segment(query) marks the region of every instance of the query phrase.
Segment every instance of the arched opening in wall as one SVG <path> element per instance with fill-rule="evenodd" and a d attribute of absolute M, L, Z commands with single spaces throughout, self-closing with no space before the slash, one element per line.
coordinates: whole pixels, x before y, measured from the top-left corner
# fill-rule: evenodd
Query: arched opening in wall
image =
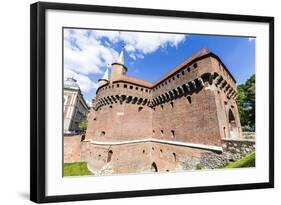
<path fill-rule="evenodd" d="M 111 149 L 109 152 L 108 150 L 107 163 L 109 163 L 110 162 L 112 158 L 113 152 Z"/>
<path fill-rule="evenodd" d="M 191 96 L 189 95 L 186 97 L 187 99 L 188 104 L 191 104 L 192 103 Z"/>
<path fill-rule="evenodd" d="M 95 121 L 98 119 L 96 118 L 92 119 Z"/>
<path fill-rule="evenodd" d="M 81 142 L 85 140 L 85 135 L 84 133 L 81 137 Z"/>
<path fill-rule="evenodd" d="M 145 150 L 143 150 L 142 153 L 145 154 Z"/>
<path fill-rule="evenodd" d="M 177 159 L 176 154 L 177 153 L 173 153 L 173 160 L 175 163 Z"/>
<path fill-rule="evenodd" d="M 110 105 L 109 108 L 112 108 L 112 105 Z"/>
<path fill-rule="evenodd" d="M 161 107 L 162 111 L 164 108 L 164 106 L 162 104 Z"/>
<path fill-rule="evenodd" d="M 151 166 L 151 171 L 154 172 L 158 172 L 158 170 L 157 166 L 155 162 L 153 162 Z"/>
<path fill-rule="evenodd" d="M 105 131 L 101 131 L 100 136 L 102 136 L 100 137 L 105 136 L 106 132 Z"/>
<path fill-rule="evenodd" d="M 172 109 L 174 106 L 174 102 L 171 102 L 170 104 Z"/>
<path fill-rule="evenodd" d="M 171 138 L 173 138 L 174 140 L 175 136 L 175 131 L 173 130 L 171 130 Z"/>
<path fill-rule="evenodd" d="M 138 107 L 138 112 L 141 112 L 143 109 L 143 107 Z"/>
<path fill-rule="evenodd" d="M 238 138 L 239 136 L 238 128 L 236 122 L 234 115 L 231 109 L 229 109 L 228 118 L 229 122 L 229 126 L 230 138 Z"/>
<path fill-rule="evenodd" d="M 160 130 L 161 136 L 163 136 L 164 132 L 163 130 Z"/>
<path fill-rule="evenodd" d="M 194 63 L 193 66 L 195 68 L 199 67 L 198 66 L 197 63 Z"/>

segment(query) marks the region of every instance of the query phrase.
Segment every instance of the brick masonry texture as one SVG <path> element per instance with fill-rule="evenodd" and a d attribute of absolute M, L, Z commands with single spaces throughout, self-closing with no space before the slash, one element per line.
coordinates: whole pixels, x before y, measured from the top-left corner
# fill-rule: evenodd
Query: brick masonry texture
<path fill-rule="evenodd" d="M 68 163 L 80 161 L 81 157 L 81 135 L 75 135 L 73 136 L 64 136 L 64 163 Z"/>
<path fill-rule="evenodd" d="M 239 115 L 235 99 L 237 95 L 236 82 L 221 60 L 205 48 L 192 56 L 154 83 L 147 82 L 126 76 L 126 68 L 122 65 L 114 64 L 111 81 L 101 80 L 91 109 L 88 115 L 88 126 L 85 139 L 81 144 L 81 160 L 86 161 L 90 169 L 101 174 L 148 172 L 155 171 L 159 172 L 180 170 L 188 168 L 194 169 L 206 153 L 222 154 L 225 150 L 223 147 L 224 139 L 241 139 L 241 128 Z M 191 162 L 192 166 L 181 165 L 184 159 Z M 157 142 L 147 140 L 143 139 L 157 139 Z M 98 172 L 103 169 L 103 173 Z"/>

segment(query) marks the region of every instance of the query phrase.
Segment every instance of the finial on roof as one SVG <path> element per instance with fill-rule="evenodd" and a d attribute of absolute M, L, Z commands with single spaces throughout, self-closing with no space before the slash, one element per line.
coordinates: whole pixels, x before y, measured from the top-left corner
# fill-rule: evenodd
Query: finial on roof
<path fill-rule="evenodd" d="M 122 49 L 120 53 L 119 57 L 117 61 L 118 64 L 124 65 L 124 50 L 125 46 L 123 44 Z"/>

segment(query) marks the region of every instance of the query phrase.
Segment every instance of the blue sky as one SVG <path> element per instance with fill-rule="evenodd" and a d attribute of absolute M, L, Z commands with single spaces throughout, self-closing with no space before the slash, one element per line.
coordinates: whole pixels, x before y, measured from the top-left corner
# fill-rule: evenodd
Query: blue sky
<path fill-rule="evenodd" d="M 86 100 L 89 102 L 95 95 L 98 79 L 101 78 L 105 70 L 117 59 L 123 45 L 125 48 L 125 64 L 128 69 L 127 75 L 153 82 L 161 77 L 177 65 L 196 52 L 203 48 L 207 48 L 212 52 L 219 56 L 235 78 L 238 84 L 244 83 L 251 75 L 255 73 L 255 39 L 247 37 L 223 36 L 209 35 L 185 34 L 165 34 L 141 32 L 128 32 L 76 29 L 64 29 L 64 76 L 76 78 L 80 86 Z"/>

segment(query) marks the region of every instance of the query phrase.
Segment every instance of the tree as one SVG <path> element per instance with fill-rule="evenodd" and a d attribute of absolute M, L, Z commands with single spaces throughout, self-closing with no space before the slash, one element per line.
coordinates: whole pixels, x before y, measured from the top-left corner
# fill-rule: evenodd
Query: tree
<path fill-rule="evenodd" d="M 243 84 L 238 85 L 237 89 L 238 91 L 238 95 L 236 100 L 240 117 L 241 124 L 243 128 L 247 130 L 254 131 L 255 129 L 255 75 L 253 75 Z"/>
<path fill-rule="evenodd" d="M 79 124 L 79 128 L 81 132 L 85 132 L 87 128 L 87 119 L 82 120 Z"/>

